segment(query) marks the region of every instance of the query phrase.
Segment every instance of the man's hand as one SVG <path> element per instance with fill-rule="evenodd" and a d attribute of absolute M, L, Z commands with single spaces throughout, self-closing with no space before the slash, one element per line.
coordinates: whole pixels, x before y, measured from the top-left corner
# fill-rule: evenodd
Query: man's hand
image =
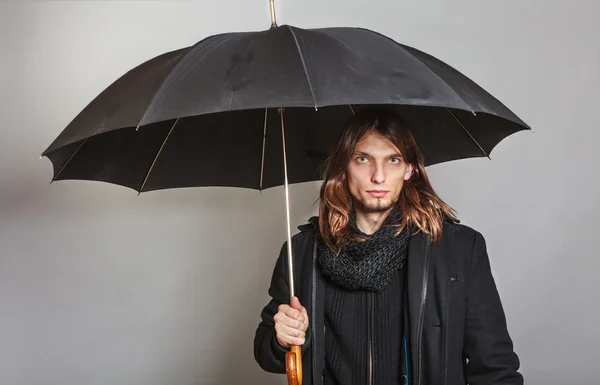
<path fill-rule="evenodd" d="M 309 326 L 307 311 L 300 303 L 297 297 L 293 297 L 290 302 L 290 305 L 283 304 L 279 306 L 278 313 L 274 316 L 276 335 L 277 340 L 281 346 L 288 348 L 291 346 L 302 346 L 305 342 L 305 334 Z"/>

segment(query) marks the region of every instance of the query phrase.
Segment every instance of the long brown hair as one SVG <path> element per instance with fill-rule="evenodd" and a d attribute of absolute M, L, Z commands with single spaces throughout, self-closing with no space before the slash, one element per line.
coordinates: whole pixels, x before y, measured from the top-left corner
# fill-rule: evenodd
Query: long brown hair
<path fill-rule="evenodd" d="M 379 107 L 366 107 L 359 110 L 347 121 L 342 132 L 324 165 L 323 182 L 320 192 L 319 223 L 321 235 L 326 245 L 333 250 L 339 250 L 343 245 L 353 239 L 348 226 L 352 209 L 352 201 L 347 184 L 346 171 L 356 145 L 367 133 L 374 131 L 388 139 L 400 150 L 405 162 L 413 166 L 412 176 L 403 184 L 397 203 L 402 213 L 402 221 L 396 233 L 400 233 L 404 227 L 408 226 L 427 235 L 434 241 L 440 238 L 444 218 L 456 219 L 455 211 L 438 196 L 432 187 L 425 169 L 423 156 L 406 122 L 396 113 L 390 109 Z"/>

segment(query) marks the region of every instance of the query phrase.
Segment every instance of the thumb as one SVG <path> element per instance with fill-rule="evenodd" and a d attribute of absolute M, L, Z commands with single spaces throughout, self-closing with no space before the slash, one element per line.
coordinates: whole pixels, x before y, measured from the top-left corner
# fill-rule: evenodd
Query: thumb
<path fill-rule="evenodd" d="M 300 310 L 302 309 L 302 307 L 300 303 L 298 298 L 294 296 L 294 297 L 291 298 L 290 305 L 293 309 Z"/>

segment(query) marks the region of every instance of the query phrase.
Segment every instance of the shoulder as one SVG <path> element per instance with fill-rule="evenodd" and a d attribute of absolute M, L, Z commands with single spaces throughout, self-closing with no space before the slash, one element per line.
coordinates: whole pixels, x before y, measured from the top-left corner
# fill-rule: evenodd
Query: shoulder
<path fill-rule="evenodd" d="M 485 239 L 481 232 L 470 226 L 457 222 L 446 220 L 443 225 L 441 240 L 446 247 L 454 248 L 458 248 L 464 251 L 471 250 L 478 244 L 485 244 Z"/>
<path fill-rule="evenodd" d="M 292 245 L 296 248 L 300 248 L 302 252 L 306 250 L 303 249 L 310 248 L 312 251 L 312 243 L 318 233 L 319 225 L 318 217 L 315 216 L 308 219 L 308 221 L 298 226 L 299 232 L 295 233 L 292 237 Z M 283 247 L 286 247 L 287 241 L 283 243 Z"/>
<path fill-rule="evenodd" d="M 304 252 L 308 249 L 312 250 L 312 244 L 314 237 L 318 232 L 318 217 L 311 217 L 307 222 L 300 225 L 298 227 L 299 232 L 293 234 L 291 238 L 294 249 L 298 252 Z M 281 253 L 285 252 L 287 245 L 287 240 L 281 245 Z"/>
<path fill-rule="evenodd" d="M 291 240 L 292 246 L 292 250 L 294 261 L 302 266 L 307 262 L 312 261 L 312 255 L 316 231 L 318 228 L 318 218 L 315 222 L 315 217 L 309 219 L 308 223 L 301 224 L 298 228 L 301 231 L 292 235 Z M 288 242 L 286 239 L 281 245 L 279 255 L 279 259 L 282 263 L 287 256 L 288 248 Z"/>
<path fill-rule="evenodd" d="M 481 232 L 470 226 L 463 224 L 446 221 L 443 226 L 442 235 L 439 241 L 438 249 L 444 256 L 445 262 L 460 270 L 464 269 L 464 276 L 470 276 L 474 266 L 478 266 L 487 259 L 487 255 L 486 242 Z"/>
<path fill-rule="evenodd" d="M 295 235 L 299 235 L 309 233 L 313 233 L 319 229 L 319 217 L 317 216 L 313 216 L 308 219 L 306 223 L 301 224 L 298 228 L 301 232 Z"/>

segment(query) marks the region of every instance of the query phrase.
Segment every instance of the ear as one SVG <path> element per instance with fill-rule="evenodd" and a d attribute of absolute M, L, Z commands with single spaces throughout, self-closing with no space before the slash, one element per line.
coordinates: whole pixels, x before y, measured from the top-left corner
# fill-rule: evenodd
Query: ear
<path fill-rule="evenodd" d="M 405 182 L 406 181 L 409 180 L 412 176 L 413 175 L 414 167 L 412 164 L 408 164 L 407 167 L 404 177 Z"/>

